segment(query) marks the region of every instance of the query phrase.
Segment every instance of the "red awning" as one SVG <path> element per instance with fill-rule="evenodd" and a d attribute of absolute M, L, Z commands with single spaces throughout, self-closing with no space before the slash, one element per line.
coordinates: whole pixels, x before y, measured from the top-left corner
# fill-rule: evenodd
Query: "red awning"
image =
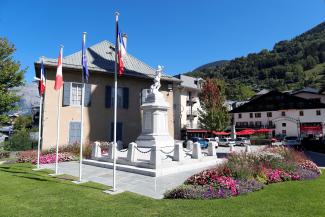
<path fill-rule="evenodd" d="M 218 135 L 229 135 L 230 133 L 222 131 L 220 132 L 213 131 L 213 134 Z"/>
<path fill-rule="evenodd" d="M 237 132 L 236 131 L 236 135 L 251 135 L 255 133 L 255 130 L 249 129 L 244 129 L 244 130 Z"/>

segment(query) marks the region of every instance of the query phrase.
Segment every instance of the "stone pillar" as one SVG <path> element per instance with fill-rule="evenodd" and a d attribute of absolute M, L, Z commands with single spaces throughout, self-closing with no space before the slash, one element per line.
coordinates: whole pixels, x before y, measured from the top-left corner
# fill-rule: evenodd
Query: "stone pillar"
<path fill-rule="evenodd" d="M 174 159 L 172 160 L 177 161 L 183 161 L 184 157 L 184 154 L 182 148 L 182 144 L 183 143 L 179 142 L 175 144 L 174 153 L 174 157 L 173 157 Z"/>
<path fill-rule="evenodd" d="M 100 158 L 101 156 L 101 151 L 100 142 L 96 141 L 92 146 L 92 151 L 91 158 L 93 159 Z"/>
<path fill-rule="evenodd" d="M 150 160 L 150 164 L 151 164 L 155 167 L 153 168 L 158 168 L 161 164 L 162 163 L 161 160 L 162 162 L 161 156 L 161 152 L 160 148 L 156 146 L 152 146 L 151 151 Z"/>
<path fill-rule="evenodd" d="M 197 159 L 201 159 L 202 157 L 201 147 L 200 143 L 196 142 L 193 144 L 193 147 L 192 158 Z"/>
<path fill-rule="evenodd" d="M 109 160 L 113 160 L 113 144 L 115 143 L 112 142 L 108 144 L 108 158 Z"/>
<path fill-rule="evenodd" d="M 189 139 L 186 143 L 186 149 L 192 150 L 193 148 L 193 142 L 190 140 Z"/>
<path fill-rule="evenodd" d="M 128 146 L 127 156 L 127 160 L 130 162 L 136 162 L 137 160 L 137 152 L 136 150 L 137 144 L 133 142 L 131 142 Z"/>
<path fill-rule="evenodd" d="M 216 142 L 210 141 L 209 140 L 208 147 L 208 156 L 214 156 L 216 152 L 215 149 L 216 151 L 215 146 L 216 146 Z"/>

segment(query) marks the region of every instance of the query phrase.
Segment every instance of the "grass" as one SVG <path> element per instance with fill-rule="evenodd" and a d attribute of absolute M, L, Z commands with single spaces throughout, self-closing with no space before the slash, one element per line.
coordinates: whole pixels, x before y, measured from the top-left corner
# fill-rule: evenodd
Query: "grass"
<path fill-rule="evenodd" d="M 234 198 L 214 200 L 156 200 L 127 192 L 113 196 L 102 193 L 102 191 L 108 189 L 107 186 L 94 183 L 88 183 L 77 185 L 70 182 L 73 177 L 65 176 L 54 178 L 46 175 L 52 171 L 47 170 L 37 171 L 32 171 L 33 166 L 29 164 L 8 164 L 4 165 L 0 165 L 0 216 L 118 216 L 186 216 L 190 217 L 199 216 L 222 216 L 222 217 L 233 216 L 325 216 L 325 174 L 315 180 L 309 181 L 289 182 L 274 184 L 266 187 L 264 190 L 246 195 Z"/>

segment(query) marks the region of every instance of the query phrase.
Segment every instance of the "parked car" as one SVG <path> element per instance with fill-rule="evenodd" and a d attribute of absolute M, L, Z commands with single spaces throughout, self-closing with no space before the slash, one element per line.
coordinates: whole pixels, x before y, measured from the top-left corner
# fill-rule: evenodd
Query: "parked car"
<path fill-rule="evenodd" d="M 249 139 L 245 137 L 237 137 L 235 140 L 235 144 L 238 145 L 242 146 L 249 145 L 251 144 L 250 139 Z"/>
<path fill-rule="evenodd" d="M 206 138 L 204 139 L 208 142 L 213 141 L 211 142 L 215 142 L 216 146 L 215 144 L 215 147 L 218 147 L 218 141 L 214 138 Z"/>
<path fill-rule="evenodd" d="M 204 138 L 198 137 L 193 137 L 189 140 L 193 141 L 193 143 L 198 142 L 201 146 L 201 148 L 207 148 L 208 147 L 208 143 Z"/>
<path fill-rule="evenodd" d="M 220 138 L 219 141 L 219 145 L 222 146 L 229 146 L 233 145 L 234 147 L 235 143 L 235 140 L 231 138 Z"/>
<path fill-rule="evenodd" d="M 295 136 L 285 136 L 283 140 L 283 145 L 286 146 L 296 146 L 301 145 L 301 139 L 299 137 Z"/>

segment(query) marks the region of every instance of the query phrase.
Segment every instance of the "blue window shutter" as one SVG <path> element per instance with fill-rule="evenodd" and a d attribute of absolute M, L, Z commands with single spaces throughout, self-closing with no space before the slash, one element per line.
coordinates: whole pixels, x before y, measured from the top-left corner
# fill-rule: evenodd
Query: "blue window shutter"
<path fill-rule="evenodd" d="M 117 126 L 115 127 L 117 127 L 116 138 L 117 141 L 121 140 L 122 142 L 122 134 L 123 126 L 122 122 L 117 122 Z M 114 122 L 111 122 L 111 141 L 115 140 L 114 139 Z"/>
<path fill-rule="evenodd" d="M 85 84 L 85 89 L 84 94 L 85 92 L 84 101 L 84 106 L 90 106 L 91 104 L 91 84 Z"/>
<path fill-rule="evenodd" d="M 105 106 L 106 108 L 110 108 L 111 106 L 112 97 L 111 99 L 112 92 L 112 87 L 110 86 L 106 86 L 105 93 Z"/>
<path fill-rule="evenodd" d="M 123 90 L 123 107 L 124 109 L 128 109 L 129 105 L 129 89 L 128 87 L 124 87 Z"/>
<path fill-rule="evenodd" d="M 71 86 L 71 82 L 64 82 L 63 91 L 63 106 L 69 106 L 70 104 L 70 96 Z"/>
<path fill-rule="evenodd" d="M 116 139 L 117 141 L 121 140 L 122 142 L 122 122 L 117 122 L 117 132 Z"/>

